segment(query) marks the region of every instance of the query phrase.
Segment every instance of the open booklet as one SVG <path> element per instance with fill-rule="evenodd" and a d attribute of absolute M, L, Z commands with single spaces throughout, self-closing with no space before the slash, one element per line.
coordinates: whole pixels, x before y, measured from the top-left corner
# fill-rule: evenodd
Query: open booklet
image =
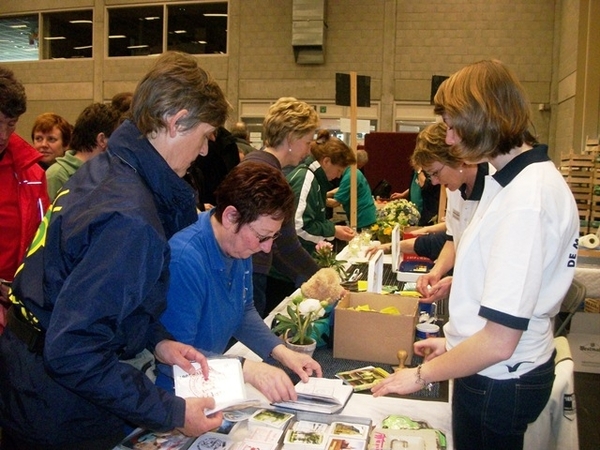
<path fill-rule="evenodd" d="M 237 358 L 223 357 L 207 358 L 209 367 L 209 376 L 206 380 L 200 369 L 200 363 L 192 363 L 198 373 L 190 375 L 178 366 L 173 366 L 174 386 L 176 395 L 183 398 L 196 397 L 213 397 L 215 401 L 215 408 L 204 411 L 207 415 L 218 411 L 225 410 L 239 409 L 259 405 L 259 399 L 247 399 L 241 364 Z"/>
<path fill-rule="evenodd" d="M 311 377 L 307 383 L 301 381 L 297 383 L 295 387 L 298 397 L 296 401 L 289 401 L 273 403 L 274 406 L 291 409 L 332 414 L 341 410 L 345 405 L 353 391 L 352 387 L 344 384 L 340 379 L 332 379 Z"/>

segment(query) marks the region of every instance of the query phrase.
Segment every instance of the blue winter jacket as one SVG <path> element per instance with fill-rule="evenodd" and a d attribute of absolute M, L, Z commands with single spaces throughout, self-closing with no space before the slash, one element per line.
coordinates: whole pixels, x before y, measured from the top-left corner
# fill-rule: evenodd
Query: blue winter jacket
<path fill-rule="evenodd" d="M 0 338 L 0 425 L 11 433 L 24 439 L 56 446 L 113 435 L 127 423 L 161 431 L 184 425 L 185 401 L 157 388 L 143 373 L 122 361 L 132 357 L 145 348 L 152 351 L 158 342 L 171 337 L 158 320 L 165 308 L 170 254 L 168 240 L 175 232 L 196 220 L 194 191 L 173 171 L 132 122 L 126 121 L 110 138 L 108 151 L 85 163 L 66 184 L 51 208 L 51 216 L 42 225 L 14 282 L 14 295 L 25 306 L 23 310 L 47 333 L 42 356 L 32 352 L 8 330 Z"/>

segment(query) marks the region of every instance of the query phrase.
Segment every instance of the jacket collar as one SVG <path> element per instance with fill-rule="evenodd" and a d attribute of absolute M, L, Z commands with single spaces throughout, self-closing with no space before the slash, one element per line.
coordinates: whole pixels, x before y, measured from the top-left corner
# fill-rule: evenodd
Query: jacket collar
<path fill-rule="evenodd" d="M 126 120 L 110 137 L 107 153 L 119 159 L 139 174 L 153 193 L 159 212 L 163 218 L 163 223 L 167 228 L 167 235 L 178 230 L 170 230 L 167 225 L 170 221 L 167 217 L 171 214 L 178 215 L 174 219 L 181 225 L 186 226 L 196 221 L 195 194 L 191 186 L 176 174 L 148 140 L 130 120 Z M 184 219 L 181 224 L 178 219 Z"/>

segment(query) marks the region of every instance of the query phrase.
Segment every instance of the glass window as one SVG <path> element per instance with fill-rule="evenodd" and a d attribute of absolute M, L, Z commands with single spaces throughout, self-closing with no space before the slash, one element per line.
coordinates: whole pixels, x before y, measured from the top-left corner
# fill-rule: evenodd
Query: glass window
<path fill-rule="evenodd" d="M 38 18 L 38 14 L 33 15 L 29 15 L 6 17 L 0 18 L 0 61 L 30 61 L 39 59 Z"/>
<path fill-rule="evenodd" d="M 43 41 L 41 46 L 43 59 L 92 58 L 93 28 L 93 15 L 92 10 L 84 10 L 82 11 L 73 11 L 42 14 L 43 25 L 42 32 L 42 39 Z"/>
<path fill-rule="evenodd" d="M 138 56 L 162 53 L 163 19 L 163 6 L 148 6 L 144 7 L 120 8 L 108 8 L 109 33 L 108 40 L 108 56 L 112 57 L 123 56 Z"/>
<path fill-rule="evenodd" d="M 186 52 L 192 54 L 225 54 L 227 50 L 227 23 L 228 3 L 208 3 L 190 4 L 168 5 L 168 31 L 167 46 L 168 50 L 174 50 Z"/>

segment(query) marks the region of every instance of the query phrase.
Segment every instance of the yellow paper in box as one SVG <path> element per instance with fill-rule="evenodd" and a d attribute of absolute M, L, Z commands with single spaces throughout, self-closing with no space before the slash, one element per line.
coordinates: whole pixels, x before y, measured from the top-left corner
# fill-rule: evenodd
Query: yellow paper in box
<path fill-rule="evenodd" d="M 394 306 L 392 306 L 386 307 L 380 310 L 373 309 L 367 304 L 363 305 L 358 305 L 355 307 L 350 307 L 347 309 L 357 311 L 378 312 L 384 314 L 399 315 L 400 313 L 398 309 Z"/>
<path fill-rule="evenodd" d="M 417 298 L 407 297 L 396 295 L 385 295 L 373 293 L 357 293 L 351 292 L 342 298 L 335 307 L 333 354 L 334 358 L 349 359 L 368 362 L 369 364 L 378 363 L 394 365 L 398 365 L 397 352 L 401 349 L 408 352 L 408 362 L 412 358 L 414 338 L 419 303 Z M 398 309 L 399 314 L 384 314 L 380 311 L 390 307 Z M 355 309 L 360 306 L 368 306 L 370 312 L 359 311 Z"/>

